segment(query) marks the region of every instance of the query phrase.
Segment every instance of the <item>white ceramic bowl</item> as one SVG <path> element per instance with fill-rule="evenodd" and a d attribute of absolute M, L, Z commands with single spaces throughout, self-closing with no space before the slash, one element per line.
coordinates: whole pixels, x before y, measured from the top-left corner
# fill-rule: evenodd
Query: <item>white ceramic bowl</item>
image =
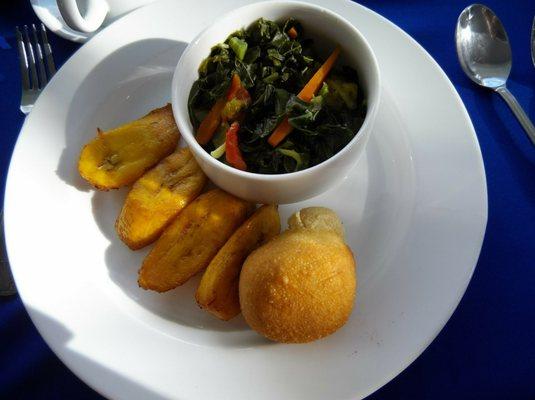
<path fill-rule="evenodd" d="M 184 138 L 202 169 L 213 182 L 223 189 L 239 197 L 259 203 L 285 204 L 300 201 L 318 195 L 342 180 L 355 165 L 363 152 L 374 125 L 380 98 L 380 77 L 376 58 L 366 39 L 354 26 L 338 15 L 324 8 L 306 3 L 289 1 L 276 1 L 252 4 L 235 10 L 223 16 L 197 36 L 184 51 L 175 69 L 172 86 L 172 107 L 177 124 Z M 230 167 L 212 157 L 197 143 L 189 117 L 187 105 L 189 93 L 193 83 L 198 77 L 198 68 L 204 58 L 208 56 L 212 47 L 218 43 L 222 42 L 233 32 L 252 23 L 260 17 L 276 21 L 291 17 L 298 19 L 304 27 L 306 36 L 313 38 L 320 51 L 332 49 L 337 43 L 341 48 L 341 58 L 338 63 L 350 65 L 356 69 L 359 75 L 360 85 L 366 96 L 368 107 L 364 122 L 357 135 L 338 153 L 322 163 L 307 169 L 292 173 L 271 175 L 246 172 Z"/>

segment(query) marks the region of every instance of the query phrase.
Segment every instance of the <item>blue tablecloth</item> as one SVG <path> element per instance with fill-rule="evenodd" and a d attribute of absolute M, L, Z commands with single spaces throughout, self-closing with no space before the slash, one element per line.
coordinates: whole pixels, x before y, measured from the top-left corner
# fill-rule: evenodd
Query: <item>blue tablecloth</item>
<path fill-rule="evenodd" d="M 482 150 L 488 181 L 489 217 L 484 244 L 475 274 L 460 305 L 440 335 L 415 362 L 395 379 L 369 398 L 375 399 L 535 399 L 535 151 L 519 125 L 501 99 L 489 91 L 478 88 L 464 76 L 457 62 L 453 40 L 456 18 L 469 1 L 414 0 L 402 2 L 395 0 L 374 1 L 366 0 L 361 2 L 394 22 L 416 39 L 437 60 L 457 88 L 473 120 Z M 54 355 L 41 338 L 26 313 L 19 297 L 0 298 L 0 399 L 102 399 L 99 395 L 74 376 Z M 4 185 L 10 156 L 24 116 L 18 111 L 20 86 L 14 26 L 38 21 L 27 0 L 0 1 L 0 116 L 2 135 L 0 142 L 0 183 Z M 509 33 L 514 57 L 509 87 L 535 121 L 535 71 L 529 55 L 529 39 L 532 19 L 535 14 L 535 0 L 487 0 L 487 4 L 499 15 Z M 61 65 L 79 46 L 50 34 L 57 64 Z"/>

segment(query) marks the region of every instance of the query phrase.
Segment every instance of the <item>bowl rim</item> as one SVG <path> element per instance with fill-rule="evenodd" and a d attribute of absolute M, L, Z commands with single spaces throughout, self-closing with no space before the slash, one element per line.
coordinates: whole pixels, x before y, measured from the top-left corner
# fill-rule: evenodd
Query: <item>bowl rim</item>
<path fill-rule="evenodd" d="M 193 153 L 198 155 L 215 168 L 237 176 L 241 178 L 268 181 L 280 181 L 307 176 L 325 168 L 343 156 L 355 145 L 360 141 L 367 140 L 368 135 L 359 135 L 359 133 L 369 126 L 369 130 L 373 130 L 373 123 L 376 116 L 380 101 L 382 85 L 380 71 L 375 53 L 365 36 L 355 26 L 338 14 L 326 8 L 313 4 L 301 1 L 289 0 L 275 0 L 273 1 L 263 1 L 243 6 L 222 15 L 198 33 L 191 41 L 181 55 L 175 68 L 172 81 L 172 110 L 182 136 Z M 240 170 L 232 167 L 214 158 L 196 141 L 187 124 L 183 124 L 183 113 L 176 104 L 178 95 L 177 91 L 179 75 L 183 67 L 184 61 L 205 34 L 211 31 L 224 20 L 238 15 L 248 8 L 253 8 L 267 4 L 274 5 L 278 4 L 287 5 L 294 5 L 312 9 L 318 12 L 328 14 L 340 24 L 344 25 L 355 34 L 367 50 L 369 57 L 368 61 L 371 65 L 376 79 L 375 92 L 375 100 L 373 104 L 368 103 L 364 121 L 353 138 L 339 151 L 331 157 L 314 166 L 298 171 L 274 174 L 266 174 Z M 189 122 L 189 114 L 184 120 Z M 180 125 L 186 125 L 185 129 Z"/>

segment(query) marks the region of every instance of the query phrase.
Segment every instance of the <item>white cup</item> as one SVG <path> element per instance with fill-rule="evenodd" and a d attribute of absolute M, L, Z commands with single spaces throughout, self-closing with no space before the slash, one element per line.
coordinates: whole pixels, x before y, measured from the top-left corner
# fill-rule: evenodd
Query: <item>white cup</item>
<path fill-rule="evenodd" d="M 86 33 L 90 33 L 95 31 L 101 27 L 105 20 L 112 21 L 141 6 L 149 3 L 155 0 L 74 0 L 57 0 L 57 6 L 65 22 L 71 29 Z"/>
<path fill-rule="evenodd" d="M 213 183 L 226 191 L 244 199 L 263 204 L 286 204 L 305 200 L 321 193 L 343 180 L 355 165 L 364 152 L 369 136 L 374 132 L 374 125 L 379 105 L 381 88 L 379 68 L 375 55 L 367 40 L 353 25 L 337 14 L 324 8 L 304 2 L 288 1 L 264 1 L 239 8 L 221 17 L 192 40 L 181 56 L 174 74 L 172 86 L 172 106 L 176 122 L 182 135 L 200 166 Z M 241 28 L 247 26 L 260 17 L 273 20 L 283 20 L 289 17 L 297 17 L 305 28 L 307 34 L 314 39 L 318 48 L 332 49 L 335 43 L 340 46 L 345 63 L 355 68 L 359 74 L 360 84 L 367 98 L 367 113 L 362 126 L 354 138 L 342 149 L 332 157 L 315 166 L 296 172 L 281 174 L 264 174 L 242 171 L 231 167 L 214 158 L 202 148 L 195 138 L 188 111 L 188 98 L 193 83 L 198 77 L 198 68 L 213 46 L 225 40 L 228 35 Z"/>

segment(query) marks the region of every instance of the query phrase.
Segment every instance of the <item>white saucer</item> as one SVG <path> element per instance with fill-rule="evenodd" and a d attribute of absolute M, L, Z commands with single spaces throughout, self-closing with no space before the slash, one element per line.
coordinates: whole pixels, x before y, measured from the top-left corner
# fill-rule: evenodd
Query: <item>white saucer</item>
<path fill-rule="evenodd" d="M 266 341 L 247 328 L 241 317 L 225 324 L 197 308 L 192 294 L 198 279 L 163 295 L 137 288 L 137 270 L 146 251 L 132 252 L 123 245 L 114 233 L 114 222 L 127 190 L 106 193 L 92 192 L 77 174 L 76 164 L 81 146 L 95 134 L 96 126 L 105 129 L 137 117 L 169 100 L 172 71 L 186 43 L 217 16 L 249 1 L 163 0 L 131 13 L 102 31 L 68 60 L 46 88 L 23 126 L 10 166 L 5 199 L 5 220 L 7 247 L 17 286 L 31 317 L 45 340 L 70 369 L 97 391 L 113 399 L 294 399 L 298 398 L 339 400 L 362 398 L 384 385 L 414 360 L 438 334 L 457 306 L 473 273 L 483 239 L 487 217 L 486 183 L 482 159 L 473 126 L 455 89 L 433 59 L 407 35 L 379 15 L 359 5 L 344 0 L 315 0 L 355 23 L 376 51 L 384 83 L 379 116 L 364 158 L 339 187 L 304 203 L 284 206 L 280 209 L 283 218 L 304 205 L 321 205 L 336 209 L 345 223 L 349 243 L 357 255 L 359 283 L 355 309 L 348 324 L 333 336 L 308 345 L 277 345 Z"/>

